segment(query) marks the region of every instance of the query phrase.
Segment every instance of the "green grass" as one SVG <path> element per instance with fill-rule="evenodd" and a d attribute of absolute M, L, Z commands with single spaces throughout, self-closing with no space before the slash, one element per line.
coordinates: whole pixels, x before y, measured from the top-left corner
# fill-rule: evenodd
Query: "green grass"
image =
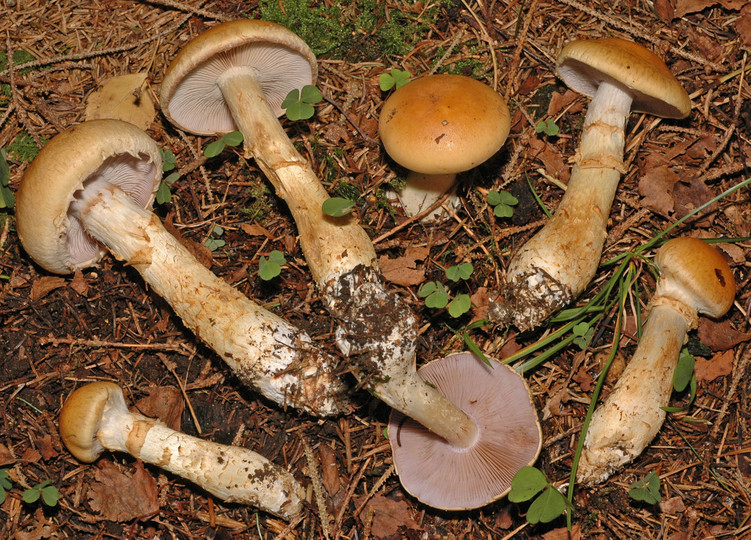
<path fill-rule="evenodd" d="M 385 56 L 402 55 L 409 53 L 417 42 L 435 22 L 443 7 L 453 5 L 453 0 L 437 3 L 420 14 L 408 13 L 395 9 L 388 9 L 381 3 L 374 0 L 354 0 L 341 5 L 326 6 L 323 2 L 313 0 L 259 0 L 260 18 L 281 24 L 299 35 L 311 48 L 316 55 L 334 59 L 346 59 L 353 61 L 379 60 Z"/>

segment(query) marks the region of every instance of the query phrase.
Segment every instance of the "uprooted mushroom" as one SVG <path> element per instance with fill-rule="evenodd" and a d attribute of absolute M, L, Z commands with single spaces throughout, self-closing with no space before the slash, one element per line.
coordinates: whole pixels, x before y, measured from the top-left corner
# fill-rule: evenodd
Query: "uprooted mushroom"
<path fill-rule="evenodd" d="M 317 72 L 316 60 L 307 45 L 288 29 L 262 21 L 239 20 L 218 25 L 200 35 L 184 47 L 168 68 L 161 90 L 161 102 L 166 116 L 182 129 L 201 134 L 225 132 L 238 129 L 243 133 L 246 150 L 255 160 L 288 205 L 298 228 L 301 246 L 313 277 L 329 310 L 337 320 L 336 342 L 341 351 L 353 359 L 352 370 L 362 385 L 393 408 L 412 418 L 443 439 L 458 453 L 476 445 L 484 433 L 473 419 L 417 374 L 415 365 L 417 324 L 413 313 L 399 296 L 385 287 L 370 238 L 353 217 L 331 218 L 322 212 L 328 194 L 308 162 L 301 156 L 287 136 L 277 118 L 281 111 L 278 105 L 289 90 L 313 82 Z"/>
<path fill-rule="evenodd" d="M 665 243 L 657 252 L 655 262 L 660 271 L 660 277 L 639 342 L 631 360 L 603 404 L 596 409 L 586 435 L 577 476 L 582 483 L 593 484 L 605 481 L 615 471 L 641 454 L 663 425 L 673 386 L 673 374 L 688 331 L 696 327 L 699 312 L 716 318 L 723 316 L 733 304 L 736 286 L 730 267 L 719 251 L 702 240 L 694 238 L 676 238 Z"/>
<path fill-rule="evenodd" d="M 159 421 L 129 411 L 121 388 L 116 383 L 99 381 L 85 385 L 77 389 L 67 398 L 60 412 L 59 427 L 62 440 L 71 453 L 79 460 L 87 463 L 95 461 L 104 450 L 124 452 L 188 480 L 224 501 L 250 505 L 288 520 L 301 513 L 306 491 L 292 474 L 259 454 L 244 447 L 223 445 L 188 435 L 170 428 Z"/>
<path fill-rule="evenodd" d="M 566 191 L 553 216 L 541 230 L 520 248 L 507 265 L 504 288 L 490 306 L 489 313 L 492 320 L 513 324 L 522 331 L 534 328 L 582 293 L 595 275 L 606 237 L 607 221 L 620 177 L 625 171 L 623 160 L 624 156 L 625 127 L 630 111 L 643 112 L 668 118 L 684 118 L 689 114 L 691 106 L 689 96 L 659 57 L 636 43 L 616 38 L 574 41 L 564 46 L 557 60 L 558 75 L 569 87 L 592 98 L 586 117 L 579 147 Z"/>
<path fill-rule="evenodd" d="M 41 266 L 51 272 L 63 274 L 94 265 L 107 250 L 137 270 L 152 289 L 170 304 L 186 326 L 222 357 L 242 381 L 276 403 L 293 406 L 314 414 L 327 415 L 338 413 L 343 386 L 336 371 L 337 359 L 319 349 L 307 334 L 252 301 L 206 268 L 172 235 L 164 228 L 157 216 L 145 209 L 152 203 L 161 178 L 161 156 L 154 141 L 133 125 L 117 120 L 94 120 L 73 127 L 56 136 L 45 146 L 26 171 L 18 192 L 16 212 L 18 234 L 27 253 Z"/>

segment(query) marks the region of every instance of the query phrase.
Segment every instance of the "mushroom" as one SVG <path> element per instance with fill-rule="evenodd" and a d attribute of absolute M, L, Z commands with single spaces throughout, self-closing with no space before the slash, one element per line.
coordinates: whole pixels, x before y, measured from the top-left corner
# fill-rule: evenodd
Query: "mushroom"
<path fill-rule="evenodd" d="M 409 307 L 393 292 L 385 289 L 370 237 L 353 217 L 332 218 L 323 214 L 322 205 L 328 194 L 307 161 L 298 153 L 277 119 L 280 110 L 272 104 L 284 97 L 289 88 L 312 82 L 317 72 L 315 58 L 305 43 L 291 31 L 272 23 L 243 19 L 218 25 L 201 34 L 184 46 L 169 66 L 161 87 L 161 103 L 165 115 L 177 126 L 195 133 L 223 132 L 238 129 L 243 133 L 247 152 L 253 157 L 289 207 L 298 229 L 302 250 L 325 303 L 339 324 L 336 333 L 337 345 L 344 354 L 354 358 L 352 369 L 361 384 L 391 406 L 413 418 L 450 443 L 462 447 L 473 445 L 478 428 L 472 419 L 416 374 L 415 361 L 417 322 Z M 299 72 L 306 73 L 306 79 L 295 78 L 289 85 L 283 82 L 284 75 Z M 272 57 L 272 62 L 256 61 L 256 48 L 261 58 Z M 230 119 L 220 124 L 213 121 L 215 117 Z M 278 87 L 282 89 L 276 97 L 271 97 Z"/>
<path fill-rule="evenodd" d="M 673 384 L 673 373 L 689 330 L 696 328 L 698 312 L 715 318 L 723 316 L 733 304 L 736 286 L 732 272 L 721 253 L 698 238 L 676 238 L 665 243 L 657 252 L 655 262 L 660 271 L 660 278 L 650 304 L 650 310 L 634 355 L 606 400 L 595 411 L 586 435 L 577 476 L 583 484 L 594 484 L 604 481 L 619 468 L 641 454 L 660 429 L 666 416 L 663 407 L 668 406 Z"/>
<path fill-rule="evenodd" d="M 62 440 L 70 452 L 81 462 L 94 462 L 104 450 L 125 452 L 140 460 L 157 466 L 194 483 L 225 502 L 251 505 L 282 518 L 289 520 L 301 513 L 306 491 L 292 474 L 259 454 L 243 447 L 224 445 L 194 437 L 167 427 L 159 421 L 129 411 L 121 388 L 115 383 L 102 381 L 85 385 L 74 391 L 65 402 L 60 412 L 59 427 Z"/>
<path fill-rule="evenodd" d="M 423 379 L 436 386 L 452 402 L 462 408 L 478 424 L 478 435 L 472 445 L 466 448 L 457 447 L 438 437 L 416 422 L 395 411 L 391 413 L 388 430 L 395 468 L 406 491 L 430 506 L 447 510 L 465 510 L 479 507 L 499 499 L 509 492 L 513 477 L 523 467 L 532 464 L 538 457 L 542 442 L 541 428 L 526 381 L 511 367 L 493 360 L 487 365 L 471 353 L 459 353 L 428 363 L 417 371 Z"/>
<path fill-rule="evenodd" d="M 41 266 L 51 272 L 63 274 L 94 265 L 107 250 L 139 272 L 150 287 L 170 304 L 186 326 L 222 357 L 242 381 L 276 403 L 294 406 L 313 414 L 328 415 L 339 412 L 341 404 L 336 399 L 344 387 L 335 371 L 338 361 L 316 347 L 309 336 L 279 317 L 257 305 L 199 263 L 177 239 L 166 231 L 157 217 L 146 209 L 152 202 L 161 178 L 161 158 L 156 144 L 144 132 L 132 125 L 118 120 L 94 120 L 73 127 L 56 136 L 45 146 L 26 171 L 18 193 L 16 212 L 18 234 L 28 254 Z"/>
<path fill-rule="evenodd" d="M 386 151 L 395 161 L 410 170 L 405 185 L 398 195 L 405 214 L 410 217 L 425 211 L 448 192 L 447 206 L 455 210 L 460 204 L 456 193 L 458 173 L 474 168 L 489 159 L 501 148 L 509 133 L 510 117 L 506 103 L 499 94 L 481 82 L 466 76 L 444 74 L 427 76 L 412 81 L 395 91 L 383 105 L 379 122 L 380 137 Z M 423 217 L 424 222 L 439 221 L 445 213 L 440 207 Z"/>
<path fill-rule="evenodd" d="M 615 38 L 602 39 L 574 41 L 564 47 L 557 59 L 558 74 L 569 87 L 592 98 L 585 120 L 580 144 L 566 192 L 549 222 L 513 256 L 506 270 L 505 289 L 491 304 L 489 311 L 491 320 L 515 324 L 521 331 L 537 327 L 550 315 L 578 296 L 588 285 L 596 273 L 606 236 L 607 220 L 621 174 L 625 172 L 623 161 L 626 120 L 631 110 L 669 118 L 684 118 L 690 113 L 690 98 L 659 57 L 636 43 Z"/>

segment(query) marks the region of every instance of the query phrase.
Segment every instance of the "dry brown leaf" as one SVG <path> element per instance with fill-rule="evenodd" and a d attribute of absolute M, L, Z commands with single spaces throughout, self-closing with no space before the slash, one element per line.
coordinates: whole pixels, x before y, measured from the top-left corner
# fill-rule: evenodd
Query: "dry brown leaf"
<path fill-rule="evenodd" d="M 740 16 L 735 19 L 735 28 L 741 40 L 743 46 L 747 47 L 751 47 L 751 3 L 747 3 L 740 11 Z"/>
<path fill-rule="evenodd" d="M 333 449 L 324 444 L 321 444 L 318 451 L 319 455 L 321 475 L 322 482 L 327 491 L 331 496 L 338 492 L 341 485 L 339 474 L 338 465 L 336 461 L 336 455 Z"/>
<path fill-rule="evenodd" d="M 529 155 L 530 159 L 536 159 L 543 163 L 546 174 L 557 178 L 564 183 L 567 183 L 570 176 L 570 169 L 561 156 L 561 153 L 552 148 L 550 144 L 536 137 L 529 138 Z"/>
<path fill-rule="evenodd" d="M 751 332 L 742 332 L 735 329 L 729 320 L 716 321 L 702 317 L 699 321 L 697 332 L 699 338 L 701 342 L 714 352 L 728 350 L 743 342 L 748 341 L 751 337 Z"/>
<path fill-rule="evenodd" d="M 45 433 L 40 435 L 35 438 L 35 444 L 41 455 L 42 459 L 46 461 L 59 455 L 59 452 L 54 448 L 53 439 L 49 433 Z"/>
<path fill-rule="evenodd" d="M 566 527 L 557 528 L 547 532 L 542 535 L 543 540 L 579 540 L 581 537 L 581 533 L 580 526 L 577 524 L 572 527 L 570 532 Z"/>
<path fill-rule="evenodd" d="M 671 0 L 655 0 L 654 5 L 654 9 L 659 18 L 665 21 L 669 21 L 673 19 L 675 15 L 674 7 Z"/>
<path fill-rule="evenodd" d="M 674 515 L 680 513 L 684 512 L 686 508 L 682 498 L 683 497 L 677 496 L 664 500 L 659 503 L 660 510 L 665 513 Z"/>
<path fill-rule="evenodd" d="M 58 276 L 42 276 L 33 282 L 30 294 L 31 300 L 36 300 L 45 296 L 54 290 L 65 286 L 67 282 L 65 278 Z"/>
<path fill-rule="evenodd" d="M 485 287 L 478 287 L 474 293 L 469 296 L 472 304 L 472 317 L 470 324 L 479 320 L 487 319 L 488 315 L 488 310 L 489 300 L 488 289 Z"/>
<path fill-rule="evenodd" d="M 151 95 L 146 86 L 147 73 L 134 73 L 113 77 L 106 81 L 99 90 L 92 93 L 88 98 L 85 113 L 85 120 L 109 118 L 122 120 L 131 123 L 144 130 L 148 128 L 156 115 L 155 107 Z"/>
<path fill-rule="evenodd" d="M 548 392 L 549 397 L 543 409 L 543 416 L 542 421 L 546 420 L 552 416 L 560 416 L 562 413 L 560 404 L 568 402 L 571 397 L 567 388 L 564 383 L 559 383 Z"/>
<path fill-rule="evenodd" d="M 185 409 L 185 403 L 181 391 L 175 387 L 169 386 L 151 386 L 148 391 L 148 395 L 138 400 L 134 405 L 139 412 L 144 415 L 153 418 L 157 418 L 169 427 L 179 431 L 181 427 L 181 421 L 182 415 Z"/>
<path fill-rule="evenodd" d="M 408 529 L 419 529 L 419 523 L 412 517 L 408 503 L 403 500 L 396 500 L 380 495 L 375 495 L 368 501 L 360 515 L 360 519 L 364 520 L 369 513 L 373 512 L 373 517 L 371 529 L 371 534 L 377 538 L 387 538 L 392 536 L 398 532 L 400 527 L 404 527 Z"/>
<path fill-rule="evenodd" d="M 674 202 L 672 194 L 675 184 L 680 180 L 680 176 L 673 171 L 667 164 L 663 164 L 649 168 L 646 165 L 642 170 L 644 171 L 640 177 L 638 186 L 639 192 L 642 197 L 642 204 L 651 210 L 664 216 L 671 214 L 674 208 Z"/>
<path fill-rule="evenodd" d="M 256 223 L 245 223 L 240 226 L 241 230 L 250 236 L 263 236 L 272 240 L 273 236 L 267 229 Z"/>
<path fill-rule="evenodd" d="M 429 248 L 425 247 L 407 247 L 403 256 L 394 259 L 384 256 L 379 257 L 379 265 L 383 275 L 386 280 L 399 285 L 406 286 L 412 286 L 422 283 L 425 279 L 424 269 L 417 269 L 417 262 L 424 260 L 429 254 Z"/>
<path fill-rule="evenodd" d="M 571 90 L 567 90 L 562 94 L 558 92 L 553 92 L 548 106 L 547 113 L 548 116 L 553 117 L 557 115 L 578 98 L 580 94 Z M 584 108 L 581 102 L 579 104 L 571 106 L 568 110 L 568 114 L 573 114 L 578 112 Z"/>
<path fill-rule="evenodd" d="M 82 296 L 86 296 L 89 288 L 89 284 L 84 277 L 82 272 L 79 270 L 77 270 L 74 275 L 73 279 L 69 283 L 70 288 L 74 290 L 77 293 Z"/>
<path fill-rule="evenodd" d="M 159 510 L 156 481 L 145 469 L 141 461 L 135 463 L 135 473 L 130 477 L 124 474 L 111 462 L 107 460 L 102 460 L 96 469 L 94 475 L 95 481 L 90 485 L 88 493 L 90 508 L 100 514 L 101 518 L 108 521 L 127 521 L 154 514 Z"/>
<path fill-rule="evenodd" d="M 700 357 L 696 357 L 694 370 L 697 381 L 711 381 L 719 377 L 728 375 L 732 373 L 734 353 L 731 349 L 723 352 L 716 354 L 709 360 Z"/>
<path fill-rule="evenodd" d="M 16 462 L 17 458 L 13 456 L 6 445 L 0 443 L 0 466 L 8 465 Z"/>
<path fill-rule="evenodd" d="M 676 0 L 675 17 L 679 18 L 689 13 L 694 13 L 716 5 L 719 5 L 726 9 L 733 10 L 741 9 L 744 5 L 748 4 L 748 0 Z"/>

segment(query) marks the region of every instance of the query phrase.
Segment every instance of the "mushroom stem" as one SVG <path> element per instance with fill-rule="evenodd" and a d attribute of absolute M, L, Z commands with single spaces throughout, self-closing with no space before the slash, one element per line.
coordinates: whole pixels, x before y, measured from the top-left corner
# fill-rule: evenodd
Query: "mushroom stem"
<path fill-rule="evenodd" d="M 493 320 L 513 323 L 523 331 L 537 326 L 553 313 L 571 301 L 584 290 L 596 273 L 606 236 L 606 225 L 620 176 L 623 171 L 624 129 L 632 101 L 632 95 L 618 84 L 603 81 L 594 95 L 586 116 L 580 146 L 566 191 L 554 215 L 539 232 L 519 249 L 510 262 L 506 271 L 506 287 L 501 296 L 491 303 L 490 315 Z"/>
<path fill-rule="evenodd" d="M 334 220 L 324 215 L 321 206 L 329 197 L 309 164 L 295 148 L 267 103 L 253 68 L 242 68 L 236 67 L 227 71 L 218 79 L 217 83 L 237 125 L 244 137 L 246 154 L 251 155 L 275 188 L 278 195 L 286 201 L 296 222 L 302 248 L 315 281 L 321 286 L 361 265 L 372 266 L 376 259 L 375 251 L 366 232 L 358 225 L 352 217 Z"/>
<path fill-rule="evenodd" d="M 355 376 L 390 406 L 411 417 L 415 416 L 425 427 L 453 444 L 462 447 L 469 447 L 476 439 L 477 427 L 473 420 L 417 375 L 415 364 L 416 321 L 408 308 L 395 294 L 386 290 L 377 267 L 375 250 L 367 233 L 353 218 L 332 219 L 324 215 L 321 208 L 328 195 L 310 165 L 296 150 L 268 105 L 252 68 L 233 68 L 219 78 L 218 85 L 239 129 L 244 135 L 247 151 L 255 160 L 288 205 L 297 225 L 302 248 L 313 276 L 329 309 L 338 318 L 337 344 L 345 355 L 354 355 L 356 364 L 353 368 Z"/>
<path fill-rule="evenodd" d="M 133 413 L 128 410 L 122 390 L 114 383 L 93 383 L 106 392 L 95 397 L 88 402 L 90 407 L 96 399 L 106 399 L 101 408 L 101 416 L 98 420 L 94 435 L 97 449 L 92 457 L 98 457 L 102 449 L 125 452 L 140 460 L 154 465 L 192 482 L 225 502 L 250 505 L 288 520 L 301 513 L 305 490 L 292 474 L 255 452 L 243 447 L 225 445 L 197 438 L 169 428 L 157 420 Z M 61 412 L 61 424 L 68 422 L 66 429 L 76 429 L 70 423 L 80 411 L 73 410 L 76 400 L 74 391 L 70 405 L 66 402 L 64 409 L 66 415 L 71 417 L 64 420 Z M 65 431 L 62 436 L 67 445 L 73 433 Z M 75 392 L 86 392 L 89 388 L 85 386 Z"/>
<path fill-rule="evenodd" d="M 690 325 L 686 316 L 670 304 L 663 305 L 657 304 L 652 307 L 633 357 L 605 401 L 594 413 L 586 436 L 577 474 L 578 480 L 586 485 L 602 482 L 623 465 L 631 461 L 643 451 L 663 425 L 666 414 L 662 407 L 668 406 L 673 386 L 673 374 Z"/>
<path fill-rule="evenodd" d="M 458 208 L 460 201 L 456 193 L 457 185 L 456 180 L 457 174 L 426 174 L 410 171 L 408 175 L 404 186 L 398 193 L 399 200 L 407 216 L 414 216 L 426 210 L 447 193 L 450 193 L 444 204 L 453 209 Z M 421 220 L 425 222 L 438 221 L 445 212 L 440 206 Z"/>
<path fill-rule="evenodd" d="M 313 414 L 328 415 L 339 412 L 336 396 L 343 388 L 335 372 L 337 361 L 316 348 L 309 336 L 269 311 L 262 308 L 200 264 L 163 226 L 156 215 L 138 206 L 119 188 L 101 180 L 99 185 L 92 184 L 82 191 L 72 208 L 89 234 L 108 248 L 116 258 L 125 261 L 139 272 L 150 287 L 168 302 L 187 327 L 221 356 L 242 381 L 276 403 L 294 406 Z"/>

